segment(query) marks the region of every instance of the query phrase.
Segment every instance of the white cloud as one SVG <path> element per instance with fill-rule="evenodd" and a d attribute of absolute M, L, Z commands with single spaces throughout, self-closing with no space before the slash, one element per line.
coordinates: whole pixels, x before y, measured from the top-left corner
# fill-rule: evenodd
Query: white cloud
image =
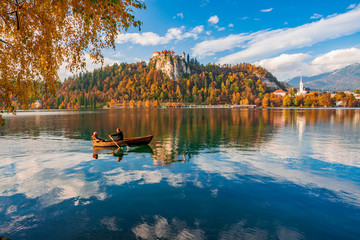
<path fill-rule="evenodd" d="M 272 8 L 268 8 L 270 9 L 265 9 L 259 10 L 262 12 L 270 12 L 274 9 Z"/>
<path fill-rule="evenodd" d="M 207 56 L 211 56 L 215 54 L 217 52 L 219 52 L 232 49 L 236 47 L 241 47 L 244 42 L 248 41 L 253 38 L 252 34 L 248 35 L 244 34 L 238 34 L 236 35 L 232 34 L 228 36 L 227 37 L 213 40 L 207 40 L 196 44 L 194 48 L 192 48 L 192 55 L 196 57 L 202 58 Z"/>
<path fill-rule="evenodd" d="M 227 26 L 230 28 L 234 27 L 234 24 L 231 23 Z"/>
<path fill-rule="evenodd" d="M 219 19 L 217 15 L 213 15 L 215 16 L 210 17 L 208 20 L 209 23 L 216 24 L 219 22 Z"/>
<path fill-rule="evenodd" d="M 284 80 L 298 76 L 301 74 L 311 76 L 331 71 L 342 68 L 351 64 L 360 62 L 360 49 L 356 48 L 351 48 L 347 49 L 340 49 L 332 51 L 317 57 L 310 62 L 305 62 L 313 57 L 308 54 L 301 53 L 295 54 L 282 54 L 279 56 L 272 58 L 264 59 L 260 61 L 255 62 L 254 64 L 265 68 L 268 70 L 280 80 Z"/>
<path fill-rule="evenodd" d="M 323 17 L 323 15 L 316 13 L 315 13 L 309 18 L 312 19 L 318 19 Z"/>
<path fill-rule="evenodd" d="M 139 58 L 134 58 L 132 59 L 136 62 L 142 62 L 142 61 L 146 62 L 147 61 Z"/>
<path fill-rule="evenodd" d="M 199 26 L 198 26 L 192 29 L 193 34 L 194 33 L 198 33 L 199 34 L 203 32 L 204 31 L 204 27 L 205 26 L 201 25 Z"/>
<path fill-rule="evenodd" d="M 329 15 L 325 18 L 330 18 L 334 17 L 338 15 L 338 13 L 334 13 L 334 14 Z"/>
<path fill-rule="evenodd" d="M 302 53 L 298 53 L 300 54 L 283 54 L 277 57 L 265 59 L 262 60 L 254 63 L 255 65 L 264 67 L 265 68 L 274 74 L 278 79 L 282 80 L 294 77 L 299 75 L 305 71 L 306 69 L 307 71 L 308 65 L 303 61 L 311 57 L 310 55 Z"/>
<path fill-rule="evenodd" d="M 354 9 L 356 6 L 355 2 L 354 4 L 350 4 L 347 9 Z"/>
<path fill-rule="evenodd" d="M 205 7 L 210 1 L 211 0 L 203 0 L 201 5 L 199 6 L 201 7 Z"/>
<path fill-rule="evenodd" d="M 360 49 L 356 48 L 350 48 L 346 49 L 342 49 L 334 50 L 330 52 L 316 58 L 310 63 L 315 66 L 320 67 L 325 70 L 329 71 L 341 68 L 354 63 L 359 63 L 360 61 Z"/>
<path fill-rule="evenodd" d="M 125 57 L 125 55 L 118 51 L 118 52 L 115 53 L 110 56 L 114 57 L 119 58 Z"/>
<path fill-rule="evenodd" d="M 116 43 L 121 44 L 129 42 L 135 44 L 139 44 L 143 46 L 152 45 L 157 45 L 166 44 L 173 40 L 183 40 L 183 39 L 192 37 L 196 40 L 198 38 L 198 34 L 202 32 L 203 31 L 203 27 L 202 25 L 194 28 L 190 31 L 188 32 L 184 32 L 186 27 L 182 26 L 178 28 L 170 28 L 165 35 L 166 36 L 161 36 L 157 34 L 152 32 L 138 33 L 130 33 L 120 34 L 116 40 Z"/>
<path fill-rule="evenodd" d="M 356 33 L 360 31 L 360 7 L 357 8 L 346 13 L 300 26 L 295 28 L 289 28 L 274 30 L 268 30 L 251 34 L 240 34 L 241 38 L 236 42 L 233 43 L 232 48 L 241 46 L 245 49 L 239 52 L 220 58 L 220 63 L 235 63 L 247 61 L 254 61 L 276 55 L 292 49 L 296 49 L 308 46 L 331 39 L 333 39 Z M 195 46 L 195 53 L 202 53 L 205 57 L 209 52 L 196 48 L 204 46 L 204 41 Z M 222 41 L 226 42 L 227 38 L 225 38 L 219 41 L 219 39 L 212 41 L 217 41 L 218 44 L 223 44 Z M 208 40 L 207 44 L 212 44 Z M 214 52 L 212 49 L 210 53 Z M 248 39 L 245 42 L 244 39 Z"/>
<path fill-rule="evenodd" d="M 178 17 L 182 19 L 184 18 L 183 14 L 181 11 L 180 13 L 176 13 L 178 14 L 172 18 L 174 19 Z"/>
<path fill-rule="evenodd" d="M 104 60 L 103 64 L 99 63 L 94 63 L 89 54 L 85 54 L 85 61 L 86 65 L 85 70 L 88 71 L 94 71 L 92 70 L 102 67 L 100 66 L 112 65 L 116 63 L 119 64 L 122 62 L 118 60 L 105 57 L 104 57 L 103 61 Z M 72 72 L 67 69 L 66 68 L 66 64 L 63 64 L 60 68 L 58 72 L 59 76 L 61 81 L 65 80 L 65 78 L 69 77 L 78 73 L 82 71 L 74 72 Z M 123 55 L 119 52 L 118 52 L 112 57 L 123 57 Z"/>
<path fill-rule="evenodd" d="M 216 30 L 221 31 L 223 31 L 227 29 L 224 27 L 220 27 Z"/>

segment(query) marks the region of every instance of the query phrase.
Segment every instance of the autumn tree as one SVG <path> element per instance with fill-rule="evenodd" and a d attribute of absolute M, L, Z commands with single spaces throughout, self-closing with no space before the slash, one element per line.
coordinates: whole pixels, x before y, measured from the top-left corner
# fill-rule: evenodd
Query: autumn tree
<path fill-rule="evenodd" d="M 331 107 L 333 104 L 331 99 L 331 95 L 328 93 L 324 93 L 320 96 L 319 103 L 320 105 L 324 107 Z"/>
<path fill-rule="evenodd" d="M 135 101 L 134 100 L 130 100 L 129 106 L 130 108 L 134 108 L 135 106 Z"/>
<path fill-rule="evenodd" d="M 137 108 L 142 108 L 142 103 L 140 99 L 137 103 Z"/>
<path fill-rule="evenodd" d="M 160 104 L 158 100 L 154 100 L 152 104 L 153 107 L 156 108 L 160 107 Z"/>
<path fill-rule="evenodd" d="M 271 94 L 270 97 L 270 101 L 271 107 L 280 107 L 283 103 L 283 99 L 281 95 L 277 95 Z"/>
<path fill-rule="evenodd" d="M 290 96 L 289 95 L 285 95 L 283 99 L 283 106 L 288 107 L 286 106 L 291 106 L 292 100 Z"/>
<path fill-rule="evenodd" d="M 0 111 L 15 112 L 14 100 L 21 104 L 23 108 L 27 108 L 31 102 L 35 100 L 42 89 L 45 99 L 55 91 L 59 80 L 58 73 L 60 66 L 65 65 L 68 70 L 73 71 L 84 69 L 87 57 L 98 63 L 103 61 L 101 49 L 110 47 L 115 48 L 115 39 L 121 30 L 126 30 L 130 27 L 140 27 L 141 22 L 135 19 L 134 10 L 146 8 L 142 1 L 136 0 L 66 0 L 59 1 L 49 0 L 36 1 L 29 0 L 1 0 L 0 6 Z"/>
<path fill-rule="evenodd" d="M 357 102 L 353 94 L 348 94 L 344 99 L 346 103 L 347 106 L 350 107 L 355 107 L 357 103 Z"/>
<path fill-rule="evenodd" d="M 262 101 L 262 106 L 265 107 L 269 107 L 269 103 L 270 99 L 269 98 L 269 94 L 265 94 L 265 95 Z"/>
<path fill-rule="evenodd" d="M 244 64 L 220 67 L 214 64 L 202 65 L 197 66 L 198 71 L 182 76 L 176 80 L 169 79 L 167 75 L 156 69 L 151 65 L 146 66 L 144 62 L 137 63 L 122 63 L 119 65 L 107 66 L 97 69 L 92 72 L 83 73 L 69 78 L 65 80 L 57 91 L 52 105 L 62 107 L 74 107 L 77 99 L 81 107 L 85 103 L 92 106 L 92 99 L 95 98 L 98 105 L 109 103 L 113 99 L 117 102 L 129 101 L 134 100 L 143 105 L 146 100 L 155 101 L 153 100 L 173 102 L 189 102 L 215 104 L 252 104 L 261 105 L 265 96 L 267 96 L 268 106 L 277 106 L 282 104 L 282 99 L 276 99 L 277 105 L 270 101 L 270 94 L 273 90 L 269 88 L 262 82 L 260 77 L 263 77 L 267 70 L 258 67 L 254 67 L 250 64 Z M 271 94 L 272 101 L 275 97 Z M 69 101 L 72 102 L 69 106 Z"/>

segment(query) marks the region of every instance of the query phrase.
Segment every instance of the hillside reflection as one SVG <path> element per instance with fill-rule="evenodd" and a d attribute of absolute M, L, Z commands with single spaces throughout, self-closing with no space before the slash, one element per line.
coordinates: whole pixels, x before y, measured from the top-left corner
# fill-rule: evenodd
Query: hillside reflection
<path fill-rule="evenodd" d="M 278 131 L 286 126 L 298 129 L 299 140 L 307 127 L 324 124 L 340 124 L 347 129 L 359 125 L 360 119 L 359 111 L 348 109 L 243 109 L 147 109 L 140 110 L 135 109 L 128 109 L 124 110 L 94 111 L 83 112 L 79 111 L 20 113 L 16 116 L 7 117 L 7 125 L 1 129 L 1 135 L 20 135 L 20 137 L 38 137 L 46 135 L 76 139 L 90 140 L 93 131 L 97 131 L 100 137 L 105 137 L 119 127 L 123 130 L 125 137 L 142 136 L 152 134 L 154 138 L 151 144 L 151 154 L 155 165 L 167 165 L 177 162 L 185 162 L 190 160 L 194 154 L 204 151 L 218 151 L 220 147 L 233 148 L 240 150 L 256 151 L 265 143 L 271 140 Z"/>
<path fill-rule="evenodd" d="M 242 235 L 246 239 L 302 239 L 315 233 L 314 238 L 347 239 L 359 235 L 358 229 L 360 202 L 360 160 L 358 156 L 358 144 L 360 140 L 360 111 L 339 109 L 271 109 L 240 110 L 236 109 L 184 109 L 156 110 L 128 110 L 87 112 L 73 111 L 37 113 L 22 113 L 6 118 L 6 125 L 0 129 L 0 230 L 12 239 L 51 239 L 74 238 L 74 226 L 88 234 L 97 229 L 90 239 L 154 239 L 161 238 L 176 239 L 184 234 L 195 239 L 237 239 Z M 150 145 L 124 148 L 94 148 L 91 144 L 90 135 L 97 130 L 102 138 L 113 132 L 116 127 L 122 127 L 126 137 L 153 134 L 154 138 Z M 295 218 L 300 223 L 288 221 Z M 328 229 L 337 229 L 329 234 Z M 328 228 L 319 228 L 322 224 Z"/>

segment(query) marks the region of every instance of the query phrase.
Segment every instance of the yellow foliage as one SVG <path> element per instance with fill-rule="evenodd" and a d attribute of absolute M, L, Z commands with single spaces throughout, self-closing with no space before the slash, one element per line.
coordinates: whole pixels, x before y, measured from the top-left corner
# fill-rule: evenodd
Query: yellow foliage
<path fill-rule="evenodd" d="M 159 101 L 157 100 L 155 100 L 152 105 L 153 105 L 154 108 L 156 108 L 160 107 Z"/>
<path fill-rule="evenodd" d="M 149 100 L 146 100 L 145 103 L 145 107 L 148 108 L 152 105 L 151 104 Z"/>
<path fill-rule="evenodd" d="M 285 95 L 283 99 L 283 106 L 290 106 L 292 102 L 290 101 L 292 101 L 290 96 L 289 95 Z"/>
<path fill-rule="evenodd" d="M 137 108 L 142 108 L 142 102 L 139 100 L 137 103 Z"/>
<path fill-rule="evenodd" d="M 111 107 L 115 106 L 116 102 L 114 99 L 111 99 L 110 103 L 109 101 L 109 106 Z"/>
<path fill-rule="evenodd" d="M 249 100 L 246 98 L 245 98 L 240 101 L 240 105 L 249 105 Z"/>
<path fill-rule="evenodd" d="M 269 98 L 268 97 L 264 97 L 262 101 L 262 106 L 264 107 L 268 107 L 269 105 Z"/>
<path fill-rule="evenodd" d="M 110 0 L 92 1 L 83 0 L 79 1 L 71 0 L 56 1 L 52 0 L 30 1 L 1 0 L 0 5 L 0 106 L 0 111 L 14 112 L 15 108 L 11 101 L 13 97 L 26 108 L 42 88 L 45 92 L 44 99 L 49 99 L 49 95 L 54 93 L 59 81 L 58 70 L 63 63 L 67 63 L 66 68 L 71 71 L 84 69 L 87 54 L 95 62 L 103 62 L 101 49 L 115 46 L 115 39 L 121 30 L 126 30 L 130 27 L 140 27 L 141 22 L 137 20 L 133 14 L 135 10 L 145 8 L 144 4 L 137 0 L 120 0 L 114 1 Z M 68 108 L 75 104 L 68 103 Z"/>
<path fill-rule="evenodd" d="M 134 100 L 130 100 L 129 106 L 130 108 L 134 108 L 135 106 L 135 101 Z"/>

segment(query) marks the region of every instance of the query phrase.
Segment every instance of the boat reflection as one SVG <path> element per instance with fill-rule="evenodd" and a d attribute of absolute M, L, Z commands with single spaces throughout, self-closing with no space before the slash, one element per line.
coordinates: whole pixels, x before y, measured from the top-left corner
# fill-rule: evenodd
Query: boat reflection
<path fill-rule="evenodd" d="M 113 155 L 111 156 L 117 157 L 117 161 L 120 162 L 125 155 L 132 153 L 138 154 L 136 153 L 149 153 L 153 160 L 153 165 L 164 166 L 170 165 L 174 163 L 183 163 L 188 162 L 191 158 L 191 154 L 182 153 L 178 153 L 176 149 L 162 148 L 157 146 L 154 151 L 151 146 L 147 145 L 142 145 L 144 146 L 128 147 L 119 148 L 115 147 L 93 147 L 93 158 L 98 160 L 99 154 Z"/>
<path fill-rule="evenodd" d="M 120 148 L 116 147 L 93 147 L 94 153 L 95 154 L 100 154 L 98 153 L 107 154 L 111 154 L 116 155 L 120 153 L 118 152 L 126 152 L 131 153 L 129 152 L 138 153 L 148 153 L 153 154 L 153 152 L 152 148 L 148 145 L 140 145 L 142 146 L 128 147 L 124 147 Z"/>
<path fill-rule="evenodd" d="M 124 147 L 120 148 L 116 147 L 93 147 L 93 157 L 94 159 L 98 159 L 98 155 L 101 154 L 109 154 L 115 157 L 117 157 L 117 161 L 120 162 L 123 158 L 123 157 L 129 153 L 150 153 L 152 156 L 153 152 L 152 148 L 148 145 L 141 145 L 143 146 L 129 147 Z"/>

